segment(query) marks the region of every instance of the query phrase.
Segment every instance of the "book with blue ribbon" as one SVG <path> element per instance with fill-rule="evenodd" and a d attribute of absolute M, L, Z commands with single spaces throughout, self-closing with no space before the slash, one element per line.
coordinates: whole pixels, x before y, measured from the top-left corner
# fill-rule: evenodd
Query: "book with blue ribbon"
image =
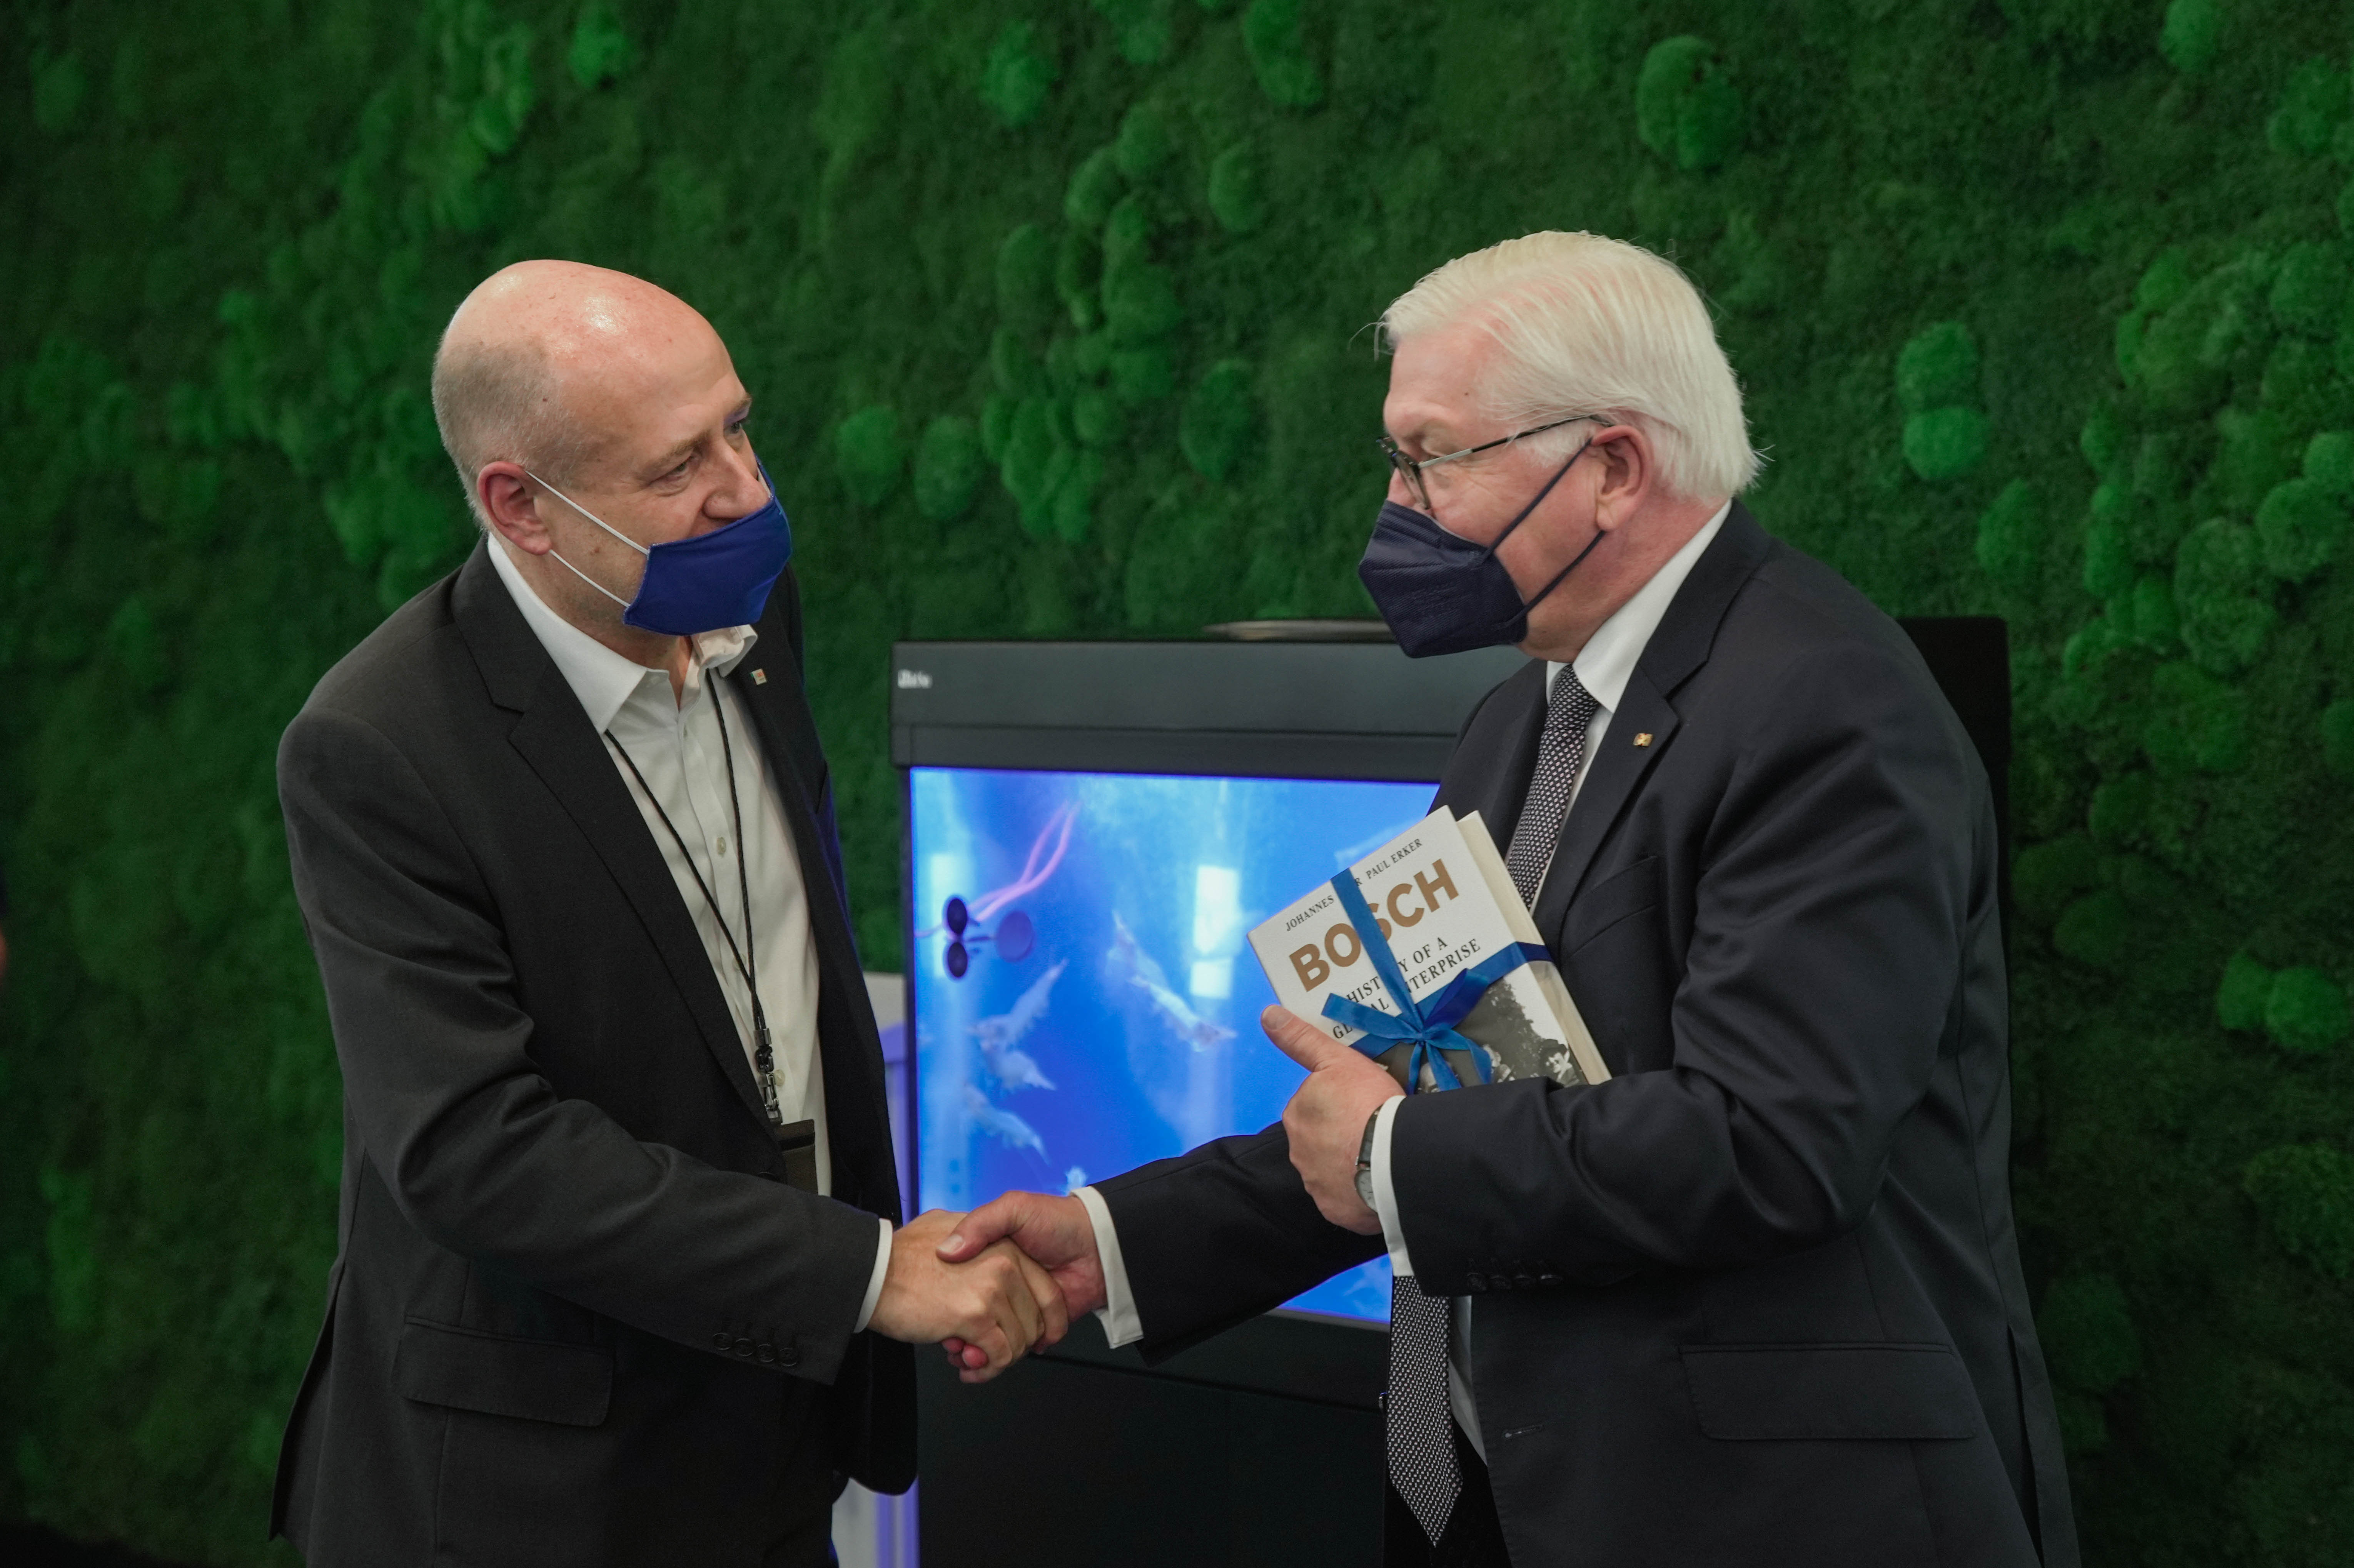
<path fill-rule="evenodd" d="M 1608 1075 L 1589 1032 L 1518 895 L 1490 836 L 1477 812 L 1459 819 L 1443 807 L 1251 930 L 1249 940 L 1282 1005 L 1383 1064 L 1402 1085 L 1443 1087 L 1546 1076 L 1564 1085 L 1599 1083 Z"/>

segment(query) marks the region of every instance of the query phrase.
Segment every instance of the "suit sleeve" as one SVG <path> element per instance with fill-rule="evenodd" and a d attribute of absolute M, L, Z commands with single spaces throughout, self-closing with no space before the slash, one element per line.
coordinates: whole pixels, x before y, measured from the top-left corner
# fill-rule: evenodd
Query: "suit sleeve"
<path fill-rule="evenodd" d="M 1155 1362 L 1272 1308 L 1340 1272 L 1382 1255 L 1382 1236 L 1358 1234 L 1324 1220 L 1290 1162 L 1287 1137 L 1279 1124 L 1259 1133 L 1219 1139 L 1178 1157 L 1155 1162 L 1094 1185 L 1111 1214 L 1144 1337 L 1140 1353 Z"/>
<path fill-rule="evenodd" d="M 1286 1301 L 1334 1275 L 1383 1255 L 1384 1237 L 1360 1235 L 1324 1220 L 1289 1161 L 1288 1139 L 1279 1123 L 1256 1135 L 1230 1137 L 1094 1185 L 1112 1219 L 1143 1338 L 1140 1352 L 1154 1362 Z M 1458 731 L 1458 750 L 1509 679 L 1483 694 Z"/>
<path fill-rule="evenodd" d="M 299 716 L 281 741 L 278 768 L 296 893 L 321 969 L 349 1110 L 366 1150 L 405 1216 L 434 1243 L 598 1311 L 691 1347 L 729 1351 L 738 1339 L 774 1346 L 786 1371 L 825 1383 L 834 1378 L 867 1293 L 878 1246 L 875 1216 L 753 1174 L 718 1170 L 665 1146 L 638 1141 L 596 1105 L 558 1096 L 533 1059 L 533 1021 L 517 1006 L 514 975 L 491 897 L 451 824 L 408 759 L 377 730 L 346 713 L 313 707 Z"/>
<path fill-rule="evenodd" d="M 1797 660 L 1768 694 L 1704 833 L 1691 942 L 1673 1004 L 1673 1066 L 1574 1089 L 1535 1080 L 1412 1098 L 1397 1113 L 1391 1148 L 1404 1231 L 1426 1290 L 1464 1294 L 1471 1275 L 1501 1272 L 1605 1283 L 1649 1266 L 1725 1269 L 1812 1247 L 1853 1227 L 1877 1201 L 1893 1134 L 1924 1097 L 1957 1001 L 1981 790 L 1964 740 L 1919 673 L 1892 653 L 1847 645 Z"/>

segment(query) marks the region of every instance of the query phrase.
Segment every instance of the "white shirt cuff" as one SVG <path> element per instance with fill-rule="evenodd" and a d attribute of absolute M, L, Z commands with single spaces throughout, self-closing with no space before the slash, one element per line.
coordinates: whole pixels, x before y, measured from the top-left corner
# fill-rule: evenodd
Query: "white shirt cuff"
<path fill-rule="evenodd" d="M 885 1285 L 891 1255 L 893 1227 L 888 1220 L 878 1216 L 880 1242 L 860 1312 L 854 1328 L 854 1333 L 866 1330 L 876 1308 Z"/>
<path fill-rule="evenodd" d="M 1407 1097 L 1393 1096 L 1376 1110 L 1371 1158 L 1374 1204 L 1394 1276 L 1410 1277 L 1414 1273 L 1402 1225 L 1390 1159 L 1391 1143 L 1395 1116 Z"/>
<path fill-rule="evenodd" d="M 1144 1333 L 1127 1277 L 1117 1233 L 1107 1204 L 1092 1185 L 1076 1188 L 1075 1194 L 1086 1208 L 1092 1226 L 1107 1294 L 1107 1305 L 1096 1312 L 1110 1346 L 1116 1348 L 1140 1340 Z"/>

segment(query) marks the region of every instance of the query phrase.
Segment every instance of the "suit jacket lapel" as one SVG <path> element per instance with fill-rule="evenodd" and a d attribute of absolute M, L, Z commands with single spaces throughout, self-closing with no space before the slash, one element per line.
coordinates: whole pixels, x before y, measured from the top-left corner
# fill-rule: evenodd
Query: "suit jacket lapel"
<path fill-rule="evenodd" d="M 1546 713 L 1545 662 L 1532 659 L 1498 689 L 1472 722 L 1483 732 L 1495 734 L 1502 765 L 1472 771 L 1458 792 L 1451 779 L 1433 804 L 1445 803 L 1458 818 L 1478 811 L 1500 853 L 1509 845 L 1525 800 Z"/>
<path fill-rule="evenodd" d="M 1598 754 L 1585 760 L 1585 777 L 1566 816 L 1550 868 L 1541 887 L 1533 917 L 1540 932 L 1557 930 L 1567 906 L 1606 835 L 1638 787 L 1666 749 L 1680 721 L 1664 696 L 1653 687 L 1638 663 L 1605 732 Z"/>
<path fill-rule="evenodd" d="M 574 694 L 530 629 L 484 553 L 485 543 L 463 567 L 454 596 L 455 617 L 495 704 L 519 715 L 509 739 L 578 826 L 637 913 L 665 968 L 678 986 L 716 1064 L 749 1112 L 766 1124 L 766 1116 L 742 1044 L 704 945 L 645 821 Z"/>
<path fill-rule="evenodd" d="M 1715 538 L 1694 565 L 1648 642 L 1606 730 L 1598 754 L 1586 759 L 1586 775 L 1565 821 L 1532 916 L 1540 932 L 1556 932 L 1599 848 L 1640 784 L 1668 749 L 1681 720 L 1671 704 L 1672 694 L 1707 660 L 1719 624 L 1734 596 L 1762 563 L 1773 542 L 1737 500 Z M 1533 756 L 1512 774 L 1524 792 L 1533 764 Z"/>
<path fill-rule="evenodd" d="M 822 972 L 819 1041 L 827 1088 L 829 1130 L 838 1175 L 856 1178 L 837 1187 L 837 1196 L 883 1208 L 872 1188 L 891 1176 L 892 1167 L 881 1050 L 858 963 L 830 808 L 826 805 L 825 767 L 779 602 L 789 590 L 781 586 L 758 627 L 759 641 L 727 679 L 753 717 L 785 821 L 793 835 Z"/>

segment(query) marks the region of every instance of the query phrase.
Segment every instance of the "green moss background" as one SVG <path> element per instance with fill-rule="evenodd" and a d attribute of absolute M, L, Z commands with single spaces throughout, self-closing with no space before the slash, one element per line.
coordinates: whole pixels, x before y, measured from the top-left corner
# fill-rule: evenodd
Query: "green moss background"
<path fill-rule="evenodd" d="M 1166 635 L 1238 617 L 1366 613 L 1352 568 L 1378 502 L 1381 364 L 1363 328 L 1391 297 L 1447 256 L 1542 226 L 1618 233 L 1672 253 L 1709 291 L 1772 465 L 1753 501 L 1770 528 L 1834 563 L 1893 612 L 2004 614 L 2015 634 L 2019 1205 L 2095 1564 L 2344 1564 L 2354 1552 L 2354 25 L 2342 5 L 2270 0 L 1797 0 L 1779 6 L 1590 0 L 907 0 L 820 7 L 726 0 L 224 0 L 182 8 L 11 0 L 0 56 L 0 826 L 16 952 L 0 1021 L 0 1510 L 201 1563 L 258 1563 L 270 1466 L 331 1256 L 339 1090 L 316 982 L 290 893 L 270 775 L 275 736 L 323 669 L 471 543 L 424 396 L 434 335 L 471 283 L 508 259 L 560 254 L 642 272 L 709 313 L 760 399 L 755 433 L 798 524 L 816 705 L 838 770 L 859 927 L 871 967 L 896 963 L 896 795 L 885 756 L 886 646 L 895 637 Z"/>

